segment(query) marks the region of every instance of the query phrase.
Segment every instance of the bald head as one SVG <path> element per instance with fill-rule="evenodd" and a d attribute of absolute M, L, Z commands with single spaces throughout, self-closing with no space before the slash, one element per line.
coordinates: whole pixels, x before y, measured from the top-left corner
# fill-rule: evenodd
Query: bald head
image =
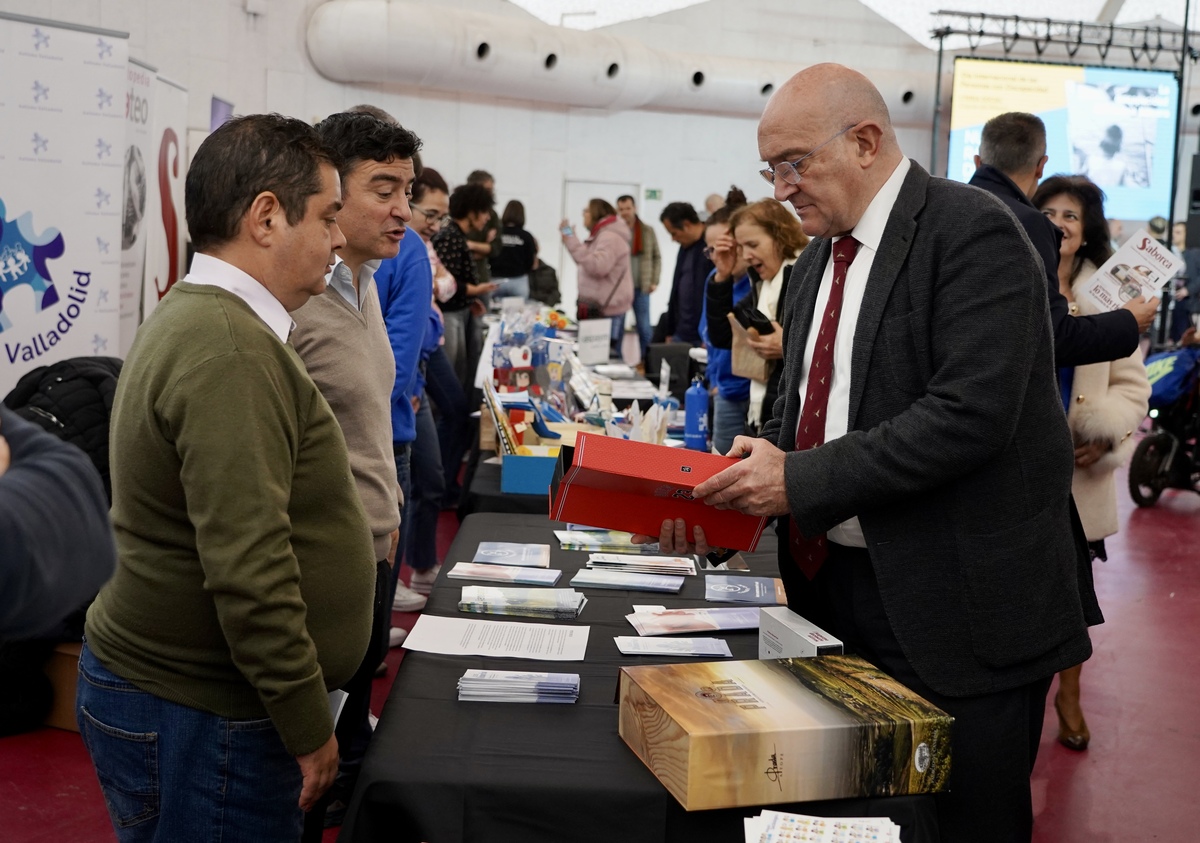
<path fill-rule="evenodd" d="M 822 63 L 798 72 L 775 92 L 765 108 L 758 130 L 760 155 L 772 169 L 785 162 L 795 164 L 802 181 L 792 185 L 783 178 L 775 178 L 775 199 L 790 202 L 799 215 L 806 234 L 815 237 L 828 237 L 849 233 L 902 158 L 886 104 L 874 85 L 863 74 L 841 65 Z"/>

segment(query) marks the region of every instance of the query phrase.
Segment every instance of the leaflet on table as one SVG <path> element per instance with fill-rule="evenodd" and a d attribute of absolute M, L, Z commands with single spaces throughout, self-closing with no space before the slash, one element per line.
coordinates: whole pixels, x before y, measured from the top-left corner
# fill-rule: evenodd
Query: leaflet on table
<path fill-rule="evenodd" d="M 462 611 L 492 614 L 514 615 L 552 619 L 576 619 L 588 601 L 585 595 L 572 589 L 534 588 L 509 588 L 482 586 L 463 586 L 458 608 Z"/>
<path fill-rule="evenodd" d="M 712 602 L 745 603 L 756 605 L 786 605 L 787 601 L 782 579 L 778 578 L 746 576 L 733 576 L 708 574 L 705 579 L 705 599 Z"/>
<path fill-rule="evenodd" d="M 421 615 L 402 645 L 405 649 L 447 655 L 469 655 L 561 661 L 580 661 L 584 659 L 590 628 L 586 626 L 513 622 Z"/>
<path fill-rule="evenodd" d="M 1079 294 L 1087 298 L 1102 311 L 1114 311 L 1140 295 L 1148 298 L 1159 295 L 1163 285 L 1183 268 L 1185 262 L 1143 228 L 1130 238 L 1089 278 L 1079 287 Z"/>
<path fill-rule="evenodd" d="M 473 579 L 496 582 L 543 585 L 554 585 L 562 574 L 562 570 L 519 567 L 485 563 L 459 562 L 447 574 L 447 578 Z"/>
<path fill-rule="evenodd" d="M 638 554 L 659 554 L 659 543 L 636 544 L 632 542 L 632 533 L 619 531 L 599 530 L 594 528 L 576 529 L 574 525 L 568 525 L 571 529 L 553 531 L 559 541 L 561 549 L 613 553 Z"/>
<path fill-rule="evenodd" d="M 730 607 L 726 608 L 675 609 L 652 613 L 632 613 L 625 616 L 639 635 L 648 636 L 702 631 L 723 630 L 757 629 L 759 625 L 759 611 L 757 607 Z"/>
<path fill-rule="evenodd" d="M 580 683 L 580 674 L 554 673 L 534 673 L 521 671 L 488 670 L 472 669 L 466 671 L 458 682 L 459 701 L 517 702 L 526 703 L 575 703 L 578 698 Z"/>
<path fill-rule="evenodd" d="M 732 656 L 727 642 L 719 638 L 689 638 L 673 639 L 643 638 L 636 636 L 615 636 L 614 641 L 622 654 L 629 655 L 698 656 Z"/>
<path fill-rule="evenodd" d="M 571 585 L 578 587 L 589 587 L 609 589 L 679 593 L 685 580 L 680 576 L 666 576 L 591 569 L 583 569 L 576 573 L 570 581 Z"/>
<path fill-rule="evenodd" d="M 666 556 L 635 556 L 619 554 L 591 553 L 586 566 L 593 569 L 616 570 L 637 573 L 690 576 L 696 575 L 696 568 L 694 559 L 690 557 Z"/>
<path fill-rule="evenodd" d="M 481 542 L 472 561 L 478 563 L 541 568 L 548 568 L 550 560 L 550 545 L 503 542 Z"/>
<path fill-rule="evenodd" d="M 766 810 L 760 816 L 744 818 L 745 843 L 867 843 L 900 843 L 900 827 L 888 818 L 825 818 Z"/>

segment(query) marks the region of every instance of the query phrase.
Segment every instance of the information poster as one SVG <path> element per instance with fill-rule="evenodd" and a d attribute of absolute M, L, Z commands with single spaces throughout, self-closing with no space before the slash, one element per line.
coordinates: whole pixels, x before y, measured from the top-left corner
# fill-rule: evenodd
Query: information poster
<path fill-rule="evenodd" d="M 127 84 L 128 41 L 122 34 L 62 28 L 50 23 L 0 15 L 0 120 L 5 128 L 0 134 L 0 348 L 0 398 L 9 392 L 21 375 L 32 369 L 70 357 L 119 354 L 119 279 L 121 252 L 122 157 L 126 135 L 123 97 Z"/>
<path fill-rule="evenodd" d="M 144 224 L 146 232 L 146 253 L 142 302 L 142 320 L 147 319 L 172 285 L 184 275 L 186 231 L 184 208 L 184 186 L 187 163 L 182 144 L 187 135 L 188 91 L 160 74 L 156 80 L 150 165 L 147 189 L 147 209 Z"/>
<path fill-rule="evenodd" d="M 948 177 L 966 182 L 975 171 L 974 156 L 978 154 L 983 125 L 994 116 L 1013 111 L 1036 113 L 1046 125 L 1048 160 L 1045 175 L 1064 173 L 1086 175 L 1105 191 L 1107 217 L 1142 221 L 1169 212 L 1179 84 L 1171 72 L 959 58 L 955 63 L 949 151 Z"/>

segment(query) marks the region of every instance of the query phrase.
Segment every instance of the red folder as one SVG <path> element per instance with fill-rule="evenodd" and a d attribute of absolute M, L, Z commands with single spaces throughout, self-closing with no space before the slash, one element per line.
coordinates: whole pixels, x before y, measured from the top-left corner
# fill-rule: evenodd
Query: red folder
<path fill-rule="evenodd" d="M 562 447 L 551 487 L 550 518 L 654 536 L 659 535 L 664 519 L 682 518 L 689 528 L 701 525 L 711 546 L 754 551 L 768 518 L 747 515 L 731 510 L 721 510 L 693 500 L 691 491 L 704 480 L 737 463 L 737 459 L 704 452 L 620 439 L 597 434 L 579 433 L 574 448 Z"/>

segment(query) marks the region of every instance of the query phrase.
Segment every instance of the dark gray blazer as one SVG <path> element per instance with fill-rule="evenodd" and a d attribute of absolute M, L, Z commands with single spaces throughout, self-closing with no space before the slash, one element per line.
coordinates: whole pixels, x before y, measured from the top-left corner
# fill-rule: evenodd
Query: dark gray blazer
<path fill-rule="evenodd" d="M 829 240 L 813 240 L 793 268 L 784 324 L 785 364 L 773 417 L 762 433 L 787 453 L 784 473 L 791 515 L 805 535 L 818 534 L 853 516 L 859 517 L 890 623 L 909 661 L 930 688 L 950 696 L 981 694 L 1022 685 L 1087 659 L 1091 649 L 1087 626 L 1101 621 L 1088 566 L 1083 564 L 1070 513 L 1073 449 L 1056 383 L 1044 272 L 1024 232 L 1000 201 L 974 188 L 930 176 L 914 162 L 892 211 L 868 280 L 854 336 L 848 434 L 813 450 L 793 452 L 799 402 L 797 390 L 816 294 L 831 249 Z"/>

